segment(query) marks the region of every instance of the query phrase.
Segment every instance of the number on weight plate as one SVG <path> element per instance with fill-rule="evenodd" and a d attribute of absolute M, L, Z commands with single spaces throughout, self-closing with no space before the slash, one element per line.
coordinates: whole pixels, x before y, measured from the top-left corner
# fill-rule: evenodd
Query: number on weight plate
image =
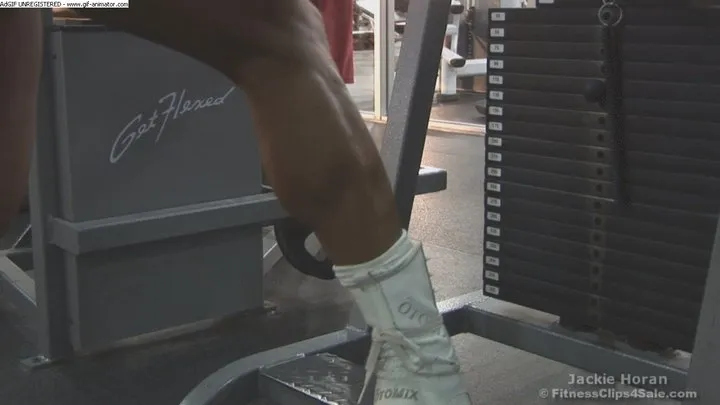
<path fill-rule="evenodd" d="M 489 67 L 492 69 L 497 69 L 499 70 L 504 69 L 504 61 L 502 60 L 490 60 L 488 63 Z"/>
<path fill-rule="evenodd" d="M 498 266 L 500 265 L 500 261 L 499 258 L 494 257 L 490 256 L 486 256 L 485 260 L 486 264 L 494 266 Z"/>
<path fill-rule="evenodd" d="M 487 215 L 487 219 L 491 221 L 497 222 L 501 222 L 501 214 L 496 213 L 492 212 L 488 212 Z"/>
<path fill-rule="evenodd" d="M 487 227 L 487 233 L 492 236 L 499 237 L 501 236 L 501 231 L 499 228 L 491 227 Z"/>
<path fill-rule="evenodd" d="M 492 121 L 488 123 L 488 129 L 493 130 L 491 131 L 496 131 L 500 132 L 503 131 L 503 124 L 500 122 L 494 122 Z"/>
<path fill-rule="evenodd" d="M 495 38 L 501 38 L 505 37 L 505 29 L 503 28 L 492 28 L 490 31 L 490 37 Z"/>
<path fill-rule="evenodd" d="M 487 156 L 488 158 L 488 160 L 495 162 L 502 162 L 502 155 L 501 153 L 489 152 Z"/>
<path fill-rule="evenodd" d="M 504 98 L 504 92 L 500 91 L 490 91 L 489 94 L 489 99 L 493 100 L 502 101 Z"/>
<path fill-rule="evenodd" d="M 488 168 L 488 174 L 489 176 L 498 177 L 502 177 L 502 169 L 498 168 Z"/>
<path fill-rule="evenodd" d="M 500 251 L 500 244 L 494 242 L 488 241 L 485 244 L 486 249 L 498 252 Z"/>
<path fill-rule="evenodd" d="M 490 191 L 497 192 L 501 192 L 501 185 L 497 183 L 487 183 L 487 190 Z"/>
<path fill-rule="evenodd" d="M 499 275 L 497 272 L 486 270 L 485 273 L 485 278 L 495 281 L 499 281 Z"/>
<path fill-rule="evenodd" d="M 486 285 L 485 288 L 485 292 L 489 294 L 497 296 L 498 294 L 499 296 L 499 288 L 490 285 Z"/>
<path fill-rule="evenodd" d="M 504 53 L 504 44 L 491 44 L 489 48 L 491 54 L 492 53 Z"/>
<path fill-rule="evenodd" d="M 504 81 L 503 78 L 503 76 L 495 75 L 490 75 L 488 79 L 490 84 L 497 85 L 502 85 Z"/>
<path fill-rule="evenodd" d="M 506 19 L 506 14 L 503 12 L 495 12 L 491 13 L 491 20 L 494 21 L 505 21 Z"/>
<path fill-rule="evenodd" d="M 488 145 L 498 147 L 502 147 L 502 139 L 498 137 L 488 137 Z"/>
<path fill-rule="evenodd" d="M 498 207 L 498 208 L 501 207 L 502 203 L 501 204 L 501 199 L 490 197 L 488 198 L 487 199 L 487 203 L 489 206 Z"/>
<path fill-rule="evenodd" d="M 488 114 L 491 115 L 498 116 L 502 116 L 503 114 L 503 107 L 491 106 L 489 107 L 488 108 Z"/>

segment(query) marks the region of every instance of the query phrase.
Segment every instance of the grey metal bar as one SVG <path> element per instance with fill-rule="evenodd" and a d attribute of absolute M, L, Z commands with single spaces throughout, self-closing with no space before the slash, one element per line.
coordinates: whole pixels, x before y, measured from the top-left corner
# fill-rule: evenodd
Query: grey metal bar
<path fill-rule="evenodd" d="M 720 231 L 720 222 L 719 220 L 706 283 L 704 296 L 698 324 L 692 358 L 688 374 L 688 389 L 697 393 L 698 398 L 684 402 L 701 405 L 715 405 L 720 404 L 720 385 L 716 384 L 720 374 Z"/>
<path fill-rule="evenodd" d="M 448 189 L 447 188 L 447 171 L 443 169 L 428 167 L 421 167 L 418 175 L 417 184 L 415 195 L 420 195 L 432 193 Z"/>
<path fill-rule="evenodd" d="M 266 193 L 245 197 L 211 202 L 98 220 L 73 223 L 59 218 L 51 218 L 51 243 L 67 252 L 77 255 L 91 252 L 167 239 L 191 234 L 258 224 L 268 224 L 287 216 L 274 193 Z M 426 167 L 420 169 L 416 188 L 418 195 L 444 190 L 447 185 L 447 173 L 442 169 Z"/>
<path fill-rule="evenodd" d="M 32 321 L 35 320 L 37 313 L 35 287 L 35 282 L 31 277 L 11 260 L 0 252 L 0 295 L 6 301 L 24 318 Z"/>
<path fill-rule="evenodd" d="M 29 224 L 24 230 L 20 236 L 12 247 L 15 248 L 23 248 L 30 247 L 32 242 L 32 228 Z"/>
<path fill-rule="evenodd" d="M 56 140 L 63 111 L 58 104 L 56 85 L 62 80 L 57 64 L 57 46 L 52 30 L 52 9 L 42 10 L 44 47 L 43 70 L 39 97 L 38 118 L 38 134 L 34 151 L 34 163 L 32 169 L 30 185 L 30 205 L 36 289 L 38 311 L 37 316 L 38 347 L 41 357 L 51 359 L 63 358 L 72 355 L 73 349 L 70 342 L 65 273 L 63 265 L 64 258 L 61 250 L 49 243 L 50 236 L 47 230 L 47 219 L 59 215 L 59 209 L 57 176 L 42 173 L 56 173 L 57 168 L 56 151 Z"/>
<path fill-rule="evenodd" d="M 28 247 L 29 248 L 16 248 L 8 250 L 4 252 L 5 256 L 9 259 L 18 267 L 24 271 L 28 271 L 33 270 L 33 259 L 32 257 L 33 253 L 32 248 Z M 3 252 L 0 252 L 0 256 L 2 256 Z"/>
<path fill-rule="evenodd" d="M 259 393 L 258 380 L 259 371 L 263 368 L 291 360 L 300 356 L 321 352 L 330 351 L 334 348 L 361 340 L 367 337 L 366 333 L 348 328 L 348 329 L 328 334 L 261 353 L 235 361 L 229 364 L 206 378 L 189 393 L 179 405 L 221 405 L 231 403 L 242 404 L 257 398 Z"/>
<path fill-rule="evenodd" d="M 277 262 L 281 260 L 283 256 L 274 238 L 274 235 L 268 235 L 263 237 L 263 274 L 267 274 L 277 263 Z"/>
<path fill-rule="evenodd" d="M 396 69 L 396 77 L 388 111 L 388 120 L 385 135 L 380 149 L 384 164 L 395 191 L 399 213 L 404 226 L 409 226 L 418 174 L 417 169 L 421 163 L 437 77 L 440 57 L 444 41 L 450 6 L 450 0 L 427 0 L 410 3 L 405 34 Z"/>
<path fill-rule="evenodd" d="M 658 356 L 644 356 L 638 353 L 605 347 L 554 326 L 554 322 L 535 323 L 514 319 L 511 315 L 524 312 L 524 310 L 502 315 L 482 309 L 482 304 L 498 302 L 487 297 L 479 308 L 477 303 L 463 309 L 467 328 L 466 332 L 568 365 L 591 372 L 615 376 L 619 379 L 621 375 L 648 376 L 667 376 L 669 383 L 661 387 L 653 386 L 638 387 L 654 390 L 662 390 L 667 392 L 684 390 L 686 386 L 686 370 L 669 362 L 665 362 Z"/>
<path fill-rule="evenodd" d="M 95 251 L 144 243 L 208 231 L 268 223 L 286 216 L 274 194 L 265 193 L 252 196 L 148 212 L 99 220 L 74 223 L 57 218 L 52 218 L 52 243 L 66 251 L 76 255 Z"/>
<path fill-rule="evenodd" d="M 390 101 L 391 95 L 392 84 L 394 80 L 395 54 L 395 18 L 394 0 L 378 0 L 378 12 L 374 16 L 374 106 L 373 110 L 376 118 L 381 118 L 387 114 L 387 107 Z"/>

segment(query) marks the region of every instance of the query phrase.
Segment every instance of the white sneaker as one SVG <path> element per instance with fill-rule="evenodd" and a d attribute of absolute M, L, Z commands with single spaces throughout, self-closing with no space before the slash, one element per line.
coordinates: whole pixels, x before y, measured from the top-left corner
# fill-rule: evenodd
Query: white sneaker
<path fill-rule="evenodd" d="M 410 403 L 420 405 L 470 405 L 471 401 L 462 381 L 459 363 L 449 335 L 444 326 L 436 305 L 424 254 L 419 243 L 411 241 L 405 232 L 396 244 L 386 253 L 371 262 L 355 266 L 336 267 L 335 271 L 340 282 L 349 289 L 366 321 L 373 329 L 372 344 L 366 366 L 366 387 L 374 374 L 377 378 L 374 399 L 375 405 L 397 405 Z"/>

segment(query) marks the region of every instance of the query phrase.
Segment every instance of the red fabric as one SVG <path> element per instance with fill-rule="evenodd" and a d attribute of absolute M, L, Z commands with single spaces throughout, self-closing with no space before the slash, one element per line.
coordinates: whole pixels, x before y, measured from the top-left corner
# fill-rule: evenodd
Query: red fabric
<path fill-rule="evenodd" d="M 340 73 L 345 82 L 349 84 L 354 82 L 353 47 L 353 37 L 352 33 L 353 29 L 354 0 L 312 0 L 314 4 L 318 7 L 323 17 L 328 38 L 331 52 Z"/>

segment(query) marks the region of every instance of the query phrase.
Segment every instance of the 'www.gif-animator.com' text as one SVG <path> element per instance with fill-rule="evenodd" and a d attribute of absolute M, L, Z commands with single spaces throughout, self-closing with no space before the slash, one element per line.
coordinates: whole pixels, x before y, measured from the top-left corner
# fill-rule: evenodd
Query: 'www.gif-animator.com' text
<path fill-rule="evenodd" d="M 104 8 L 108 9 L 119 8 L 129 8 L 129 2 L 97 1 L 78 1 L 74 2 L 66 1 L 0 1 L 0 9 L 4 8 L 9 9 L 33 8 L 37 9 L 58 8 Z"/>

